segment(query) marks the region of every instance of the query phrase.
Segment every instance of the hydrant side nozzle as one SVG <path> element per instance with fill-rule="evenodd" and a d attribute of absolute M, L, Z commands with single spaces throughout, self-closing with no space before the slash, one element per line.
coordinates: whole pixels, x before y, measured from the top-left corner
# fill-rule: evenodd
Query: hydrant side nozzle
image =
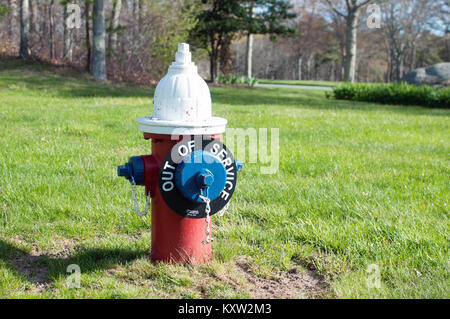
<path fill-rule="evenodd" d="M 134 157 L 130 157 L 128 164 L 131 169 L 131 173 L 133 178 L 134 178 L 136 185 L 144 185 L 145 177 L 145 171 L 144 162 L 141 156 L 132 156 Z"/>
<path fill-rule="evenodd" d="M 242 170 L 243 168 L 243 162 L 237 161 L 237 160 L 235 161 L 236 167 L 238 172 Z"/>
<path fill-rule="evenodd" d="M 144 163 L 141 157 L 142 156 L 134 156 L 129 159 L 129 162 L 123 165 L 118 166 L 118 176 L 122 176 L 131 181 L 133 179 L 136 184 L 137 185 L 142 185 L 144 184 L 145 176 Z"/>

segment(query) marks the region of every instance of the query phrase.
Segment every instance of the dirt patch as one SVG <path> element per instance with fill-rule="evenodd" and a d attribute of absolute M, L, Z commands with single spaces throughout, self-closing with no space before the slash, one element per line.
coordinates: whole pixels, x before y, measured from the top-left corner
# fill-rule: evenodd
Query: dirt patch
<path fill-rule="evenodd" d="M 49 269 L 42 261 L 42 256 L 32 253 L 28 255 L 22 255 L 22 254 L 11 257 L 10 262 L 14 267 L 16 271 L 26 278 L 30 282 L 35 284 L 39 291 L 40 290 L 45 289 L 46 286 L 50 284 L 48 273 Z"/>
<path fill-rule="evenodd" d="M 41 292 L 45 290 L 52 289 L 52 285 L 49 276 L 49 267 L 48 260 L 50 259 L 65 258 L 71 254 L 77 242 L 74 240 L 62 239 L 64 240 L 55 240 L 53 243 L 52 248 L 43 250 L 36 245 L 33 244 L 29 252 L 17 247 L 13 244 L 9 244 L 10 256 L 8 259 L 16 272 L 20 274 L 33 284 L 32 290 L 36 293 Z M 13 240 L 13 242 L 17 242 L 19 240 Z"/>
<path fill-rule="evenodd" d="M 287 271 L 279 271 L 273 274 L 269 279 L 261 278 L 254 273 L 250 264 L 245 258 L 241 258 L 236 261 L 234 269 L 236 273 L 243 277 L 246 284 L 246 288 L 250 293 L 252 298 L 261 299 L 277 299 L 300 298 L 320 298 L 327 292 L 328 284 L 325 279 L 319 276 L 312 271 L 297 268 L 293 268 Z"/>

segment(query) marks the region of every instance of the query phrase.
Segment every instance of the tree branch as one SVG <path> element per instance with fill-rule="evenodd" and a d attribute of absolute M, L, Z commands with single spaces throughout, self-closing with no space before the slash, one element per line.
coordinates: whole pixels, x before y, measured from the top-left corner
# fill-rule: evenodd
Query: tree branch
<path fill-rule="evenodd" d="M 361 2 L 359 2 L 361 3 L 354 8 L 358 9 L 366 5 L 375 1 L 376 0 L 366 0 Z"/>
<path fill-rule="evenodd" d="M 332 0 L 326 0 L 326 1 L 334 12 L 339 15 L 343 17 L 345 17 L 347 16 L 335 8 L 332 2 L 330 1 Z"/>

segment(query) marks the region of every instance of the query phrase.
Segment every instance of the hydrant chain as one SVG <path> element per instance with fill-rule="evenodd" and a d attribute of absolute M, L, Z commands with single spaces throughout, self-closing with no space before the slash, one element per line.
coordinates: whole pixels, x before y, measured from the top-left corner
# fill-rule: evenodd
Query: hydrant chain
<path fill-rule="evenodd" d="M 137 198 L 136 184 L 133 175 L 132 178 L 131 182 L 130 180 L 132 192 L 132 197 L 134 204 L 134 208 L 137 213 L 138 216 L 143 216 L 147 215 L 150 207 L 151 199 L 151 194 L 149 190 L 148 193 L 145 204 L 144 211 L 140 211 L 139 204 Z"/>
<path fill-rule="evenodd" d="M 220 217 L 224 215 L 228 208 L 230 203 L 228 202 L 223 209 L 222 209 L 218 212 L 217 213 L 218 216 Z"/>
<path fill-rule="evenodd" d="M 200 195 L 199 197 L 206 203 L 205 211 L 206 215 L 206 239 L 202 242 L 204 246 L 214 240 L 211 238 L 210 234 L 211 230 L 210 228 L 211 222 L 211 218 L 210 214 L 211 210 L 210 205 L 210 200 L 208 197 Z"/>

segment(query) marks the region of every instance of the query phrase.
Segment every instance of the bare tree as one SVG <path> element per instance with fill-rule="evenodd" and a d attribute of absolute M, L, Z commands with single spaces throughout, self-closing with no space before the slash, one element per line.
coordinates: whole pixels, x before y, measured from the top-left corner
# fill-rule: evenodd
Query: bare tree
<path fill-rule="evenodd" d="M 318 3 L 313 0 L 302 0 L 304 1 L 299 1 L 296 10 L 297 18 L 295 23 L 298 35 L 295 38 L 287 40 L 291 43 L 291 49 L 296 56 L 297 61 L 296 66 L 297 74 L 296 78 L 300 80 L 313 78 L 315 60 L 318 54 L 321 53 L 326 37 L 324 33 L 327 28 L 325 25 L 326 21 L 318 14 Z M 304 64 L 306 67 L 305 72 L 303 72 Z"/>
<path fill-rule="evenodd" d="M 8 0 L 8 4 L 10 8 L 10 11 L 8 17 L 8 26 L 9 24 L 8 31 L 9 39 L 13 44 L 14 42 L 15 29 L 17 17 L 17 0 Z"/>
<path fill-rule="evenodd" d="M 93 47 L 92 68 L 91 73 L 97 80 L 104 81 L 107 79 L 106 72 L 106 41 L 104 5 L 104 0 L 95 0 L 93 8 Z"/>
<path fill-rule="evenodd" d="M 399 81 L 406 72 L 406 69 L 411 69 L 415 68 L 417 44 L 433 12 L 437 11 L 436 5 L 426 0 L 398 0 L 396 1 L 388 1 L 383 4 L 382 14 L 385 25 L 383 29 L 387 46 L 389 66 L 388 67 L 388 81 Z"/>
<path fill-rule="evenodd" d="M 326 1 L 335 13 L 343 17 L 346 21 L 346 43 L 344 73 L 344 80 L 354 82 L 356 74 L 357 37 L 357 27 L 361 8 L 375 1 L 376 0 L 345 0 L 345 5 L 343 0 L 326 0 Z"/>
<path fill-rule="evenodd" d="M 90 16 L 91 4 L 91 0 L 84 0 L 85 2 L 85 35 L 86 55 L 86 70 L 89 71 L 91 70 L 91 61 L 92 51 L 90 37 L 90 22 L 91 18 Z"/>
<path fill-rule="evenodd" d="M 30 23 L 29 0 L 20 0 L 19 12 L 20 18 L 20 40 L 19 55 L 24 59 L 29 59 L 31 56 L 31 50 L 29 46 Z"/>
<path fill-rule="evenodd" d="M 115 51 L 117 46 L 117 29 L 119 25 L 119 21 L 121 10 L 122 5 L 122 1 L 120 0 L 114 0 L 113 2 L 111 18 L 108 40 L 108 46 L 110 50 Z"/>
<path fill-rule="evenodd" d="M 63 22 L 63 42 L 62 59 L 63 61 L 67 59 L 71 62 L 72 62 L 72 42 L 71 40 L 72 32 L 71 28 L 68 27 L 67 21 L 68 17 L 67 7 L 68 1 L 64 0 L 60 3 L 63 5 L 63 12 L 62 16 Z"/>
<path fill-rule="evenodd" d="M 53 10 L 54 12 L 54 0 L 51 0 L 48 9 L 49 33 L 50 41 L 49 54 L 51 59 L 54 59 L 56 56 L 55 39 L 54 34 L 55 36 L 55 28 Z"/>
<path fill-rule="evenodd" d="M 247 37 L 246 61 L 246 74 L 248 78 L 252 78 L 252 63 L 253 43 L 253 34 L 250 32 L 248 32 Z M 251 1 L 249 9 L 249 15 L 252 16 L 253 14 L 254 7 L 255 3 L 254 1 Z"/>

